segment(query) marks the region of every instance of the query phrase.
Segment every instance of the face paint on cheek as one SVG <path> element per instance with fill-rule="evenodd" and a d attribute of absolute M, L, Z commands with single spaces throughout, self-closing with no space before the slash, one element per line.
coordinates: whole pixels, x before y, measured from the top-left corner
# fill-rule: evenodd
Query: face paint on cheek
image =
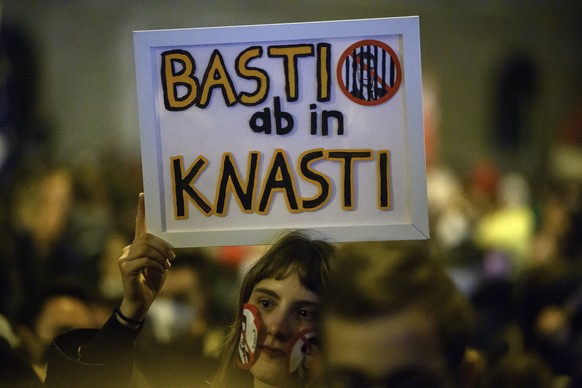
<path fill-rule="evenodd" d="M 256 307 L 250 304 L 245 304 L 243 307 L 241 329 L 238 350 L 238 364 L 241 369 L 250 369 L 256 360 L 256 352 L 259 334 L 262 326 L 262 321 L 259 312 Z"/>
<path fill-rule="evenodd" d="M 295 375 L 301 378 L 309 374 L 313 366 L 313 362 L 315 358 L 319 357 L 320 345 L 319 338 L 316 331 L 311 328 L 307 328 L 299 332 L 291 342 L 288 351 L 288 364 L 287 369 L 289 374 Z"/>

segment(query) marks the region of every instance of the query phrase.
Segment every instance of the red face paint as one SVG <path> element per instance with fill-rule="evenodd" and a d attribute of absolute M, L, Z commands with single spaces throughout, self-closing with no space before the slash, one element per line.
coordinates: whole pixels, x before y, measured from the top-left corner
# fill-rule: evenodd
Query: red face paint
<path fill-rule="evenodd" d="M 309 373 L 310 369 L 313 367 L 312 363 L 315 356 L 316 358 L 320 350 L 320 345 L 318 334 L 311 328 L 303 330 L 297 334 L 295 338 L 291 341 L 288 352 L 288 373 L 302 377 Z"/>

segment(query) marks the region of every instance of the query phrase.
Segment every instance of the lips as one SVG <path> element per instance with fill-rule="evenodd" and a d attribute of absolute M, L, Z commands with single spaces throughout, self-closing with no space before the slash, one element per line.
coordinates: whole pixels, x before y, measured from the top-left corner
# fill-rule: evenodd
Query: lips
<path fill-rule="evenodd" d="M 259 347 L 261 351 L 271 358 L 282 358 L 286 357 L 287 353 L 283 350 L 279 348 L 266 345 L 263 345 Z"/>

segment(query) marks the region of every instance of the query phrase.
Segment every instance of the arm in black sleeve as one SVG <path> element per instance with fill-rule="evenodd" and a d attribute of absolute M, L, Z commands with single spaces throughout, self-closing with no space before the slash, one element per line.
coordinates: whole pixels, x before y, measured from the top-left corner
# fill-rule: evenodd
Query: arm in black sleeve
<path fill-rule="evenodd" d="M 109 387 L 128 386 L 132 378 L 134 359 L 134 342 L 141 330 L 128 328 L 117 321 L 114 313 L 101 329 L 83 329 L 71 331 L 55 338 L 49 354 L 47 378 L 44 385 L 58 387 L 66 386 Z"/>

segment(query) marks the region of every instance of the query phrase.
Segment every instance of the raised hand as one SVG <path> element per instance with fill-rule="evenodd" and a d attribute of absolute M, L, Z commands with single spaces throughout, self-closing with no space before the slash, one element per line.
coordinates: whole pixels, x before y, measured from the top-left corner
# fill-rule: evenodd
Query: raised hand
<path fill-rule="evenodd" d="M 142 320 L 160 291 L 167 277 L 167 271 L 175 257 L 172 247 L 164 240 L 147 232 L 144 195 L 142 192 L 139 196 L 135 228 L 135 234 L 133 242 L 128 246 L 124 248 L 123 253 L 118 262 L 123 281 L 124 297 L 120 307 L 120 312 L 126 317 L 136 321 Z"/>

